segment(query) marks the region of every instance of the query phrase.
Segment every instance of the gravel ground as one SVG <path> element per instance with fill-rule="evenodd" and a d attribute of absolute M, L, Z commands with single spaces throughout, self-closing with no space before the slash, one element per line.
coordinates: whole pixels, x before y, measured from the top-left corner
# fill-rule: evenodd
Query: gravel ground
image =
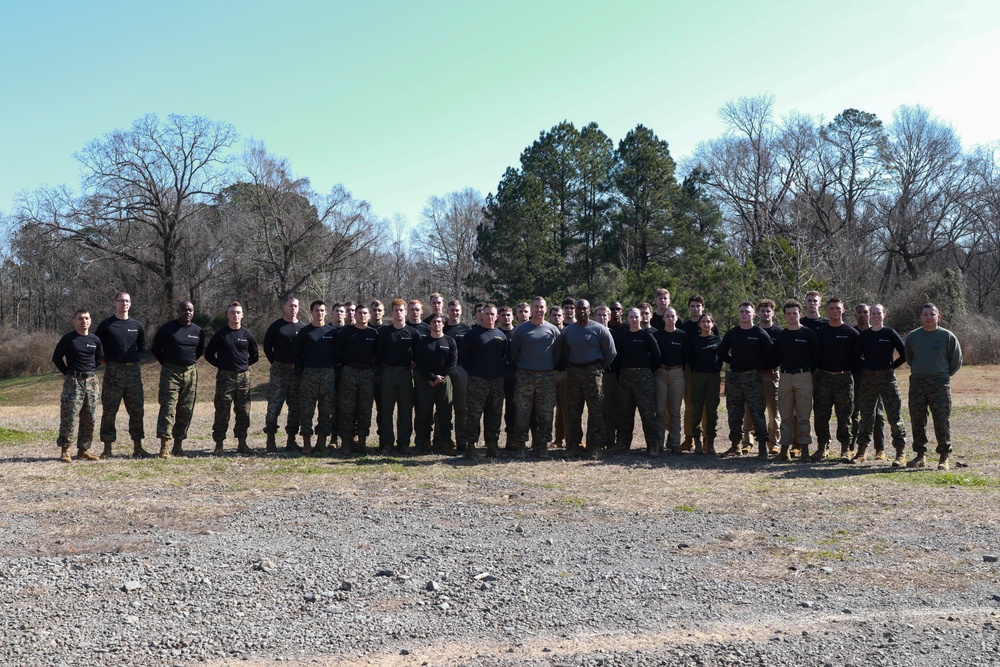
<path fill-rule="evenodd" d="M 886 500 L 883 488 L 836 484 L 802 474 L 799 464 L 762 469 L 752 461 L 735 464 L 747 492 L 730 493 L 713 505 L 710 491 L 693 492 L 704 476 L 735 480 L 734 469 L 692 463 L 655 465 L 625 456 L 604 464 L 562 462 L 469 466 L 438 458 L 414 473 L 331 474 L 306 487 L 278 484 L 250 493 L 224 481 L 229 476 L 259 480 L 281 461 L 227 459 L 218 467 L 220 499 L 214 506 L 171 477 L 107 504 L 98 501 L 102 486 L 44 483 L 31 493 L 21 487 L 16 508 L 2 513 L 0 573 L 0 664 L 57 665 L 320 664 L 463 665 L 1000 665 L 1000 563 L 990 562 L 997 526 L 985 516 L 962 520 L 948 508 L 996 500 L 976 489 L 941 487 L 935 509 L 919 518 L 911 503 Z M 648 478 L 653 500 L 602 486 L 627 471 L 634 480 Z M 122 460 L 76 468 L 134 471 L 139 464 Z M 13 465 L 21 483 L 33 465 L 64 470 L 53 463 L 27 461 Z M 754 490 L 753 471 L 779 485 L 765 492 Z M 319 466 L 362 469 L 364 462 L 324 461 Z M 175 470 L 205 465 L 198 460 L 161 463 Z M 676 475 L 687 486 L 671 495 L 670 479 Z M 131 515 L 122 507 L 141 502 L 149 503 Z M 675 503 L 686 495 L 697 496 L 694 506 Z"/>

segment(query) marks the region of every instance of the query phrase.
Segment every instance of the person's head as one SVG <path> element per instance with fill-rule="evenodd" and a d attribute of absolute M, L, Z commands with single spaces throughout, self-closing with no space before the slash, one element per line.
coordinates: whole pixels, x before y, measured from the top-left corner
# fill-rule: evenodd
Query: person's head
<path fill-rule="evenodd" d="M 353 324 L 355 320 L 355 315 L 357 310 L 357 306 L 353 301 L 349 301 L 344 303 L 344 307 L 346 312 L 346 324 Z"/>
<path fill-rule="evenodd" d="M 407 306 L 406 302 L 399 298 L 395 298 L 391 303 L 391 314 L 393 323 L 397 325 L 397 328 L 405 323 L 406 318 Z"/>
<path fill-rule="evenodd" d="M 512 328 L 514 317 L 513 310 L 507 306 L 502 306 L 498 308 L 498 326 L 506 330 Z"/>
<path fill-rule="evenodd" d="M 481 314 L 483 310 L 486 305 L 486 302 L 476 302 L 474 309 L 474 316 L 475 322 L 481 326 L 483 326 L 481 318 Z"/>
<path fill-rule="evenodd" d="M 407 304 L 408 318 L 408 322 L 415 324 L 421 320 L 423 309 L 422 301 L 414 299 Z"/>
<path fill-rule="evenodd" d="M 290 322 L 297 321 L 300 304 L 299 306 L 299 299 L 293 296 L 288 296 L 283 302 L 282 306 L 284 319 Z"/>
<path fill-rule="evenodd" d="M 802 312 L 802 307 L 799 301 L 793 299 L 785 302 L 783 309 L 784 319 L 789 326 L 797 329 L 800 324 L 800 319 Z"/>
<path fill-rule="evenodd" d="M 590 304 L 588 300 L 584 299 L 578 299 L 574 305 L 574 317 L 576 322 L 580 324 L 586 324 L 590 319 Z"/>
<path fill-rule="evenodd" d="M 760 321 L 768 323 L 768 326 L 772 322 L 776 305 L 771 299 L 761 299 L 757 305 L 757 314 Z"/>
<path fill-rule="evenodd" d="M 635 332 L 639 331 L 642 327 L 641 313 L 639 308 L 631 308 L 627 314 L 627 320 L 630 331 Z"/>
<path fill-rule="evenodd" d="M 855 315 L 857 326 L 857 328 L 862 329 L 868 328 L 870 324 L 870 307 L 864 303 L 856 304 L 855 311 Z"/>
<path fill-rule="evenodd" d="M 73 321 L 76 332 L 80 335 L 88 335 L 91 324 L 91 315 L 89 310 L 84 308 L 78 308 L 74 314 Z"/>
<path fill-rule="evenodd" d="M 669 307 L 664 310 L 663 316 L 664 328 L 665 331 L 673 331 L 676 329 L 677 315 L 675 308 Z"/>
<path fill-rule="evenodd" d="M 642 328 L 649 328 L 651 324 L 652 310 L 651 304 L 644 302 L 638 306 L 640 313 Z"/>
<path fill-rule="evenodd" d="M 610 321 L 612 325 L 617 325 L 622 323 L 623 307 L 620 301 L 614 300 L 607 304 L 610 312 Z"/>
<path fill-rule="evenodd" d="M 485 303 L 482 309 L 481 309 L 479 318 L 481 326 L 486 329 L 491 329 L 495 328 L 498 316 L 498 310 L 496 305 L 491 303 Z"/>
<path fill-rule="evenodd" d="M 428 321 L 432 337 L 439 338 L 443 335 L 444 326 L 446 321 L 446 318 L 442 312 L 434 312 Z"/>
<path fill-rule="evenodd" d="M 516 305 L 515 318 L 518 324 L 521 324 L 528 321 L 531 316 L 531 306 L 526 302 L 521 301 Z"/>
<path fill-rule="evenodd" d="M 552 306 L 548 312 L 549 322 L 561 328 L 564 322 L 564 312 L 560 306 Z"/>
<path fill-rule="evenodd" d="M 385 312 L 384 305 L 379 299 L 374 299 L 369 303 L 370 322 L 375 322 L 380 324 L 382 322 Z"/>
<path fill-rule="evenodd" d="M 745 301 L 739 304 L 738 315 L 739 325 L 743 328 L 748 328 L 753 325 L 753 322 L 756 312 L 752 303 L 748 301 Z"/>
<path fill-rule="evenodd" d="M 571 297 L 567 297 L 562 301 L 562 306 L 565 322 L 572 322 L 574 319 L 575 300 Z"/>
<path fill-rule="evenodd" d="M 191 324 L 194 314 L 194 307 L 192 302 L 187 300 L 183 300 L 179 302 L 177 309 L 177 318 L 179 323 L 184 326 Z"/>
<path fill-rule="evenodd" d="M 114 298 L 114 304 L 116 317 L 119 319 L 127 319 L 129 315 L 129 311 L 131 306 L 131 299 L 129 293 L 125 291 L 119 291 Z"/>
<path fill-rule="evenodd" d="M 444 298 L 442 294 L 434 292 L 429 297 L 429 306 L 431 314 L 443 312 L 444 304 Z"/>
<path fill-rule="evenodd" d="M 821 295 L 818 291 L 812 290 L 806 293 L 805 300 L 805 315 L 815 318 L 819 316 L 819 308 L 821 300 Z"/>
<path fill-rule="evenodd" d="M 611 315 L 609 307 L 604 305 L 600 305 L 594 311 L 594 320 L 606 326 L 609 324 Z"/>
<path fill-rule="evenodd" d="M 235 329 L 241 328 L 242 320 L 244 315 L 244 311 L 241 303 L 237 301 L 233 301 L 227 308 L 227 319 L 230 328 Z"/>
<path fill-rule="evenodd" d="M 870 320 L 871 326 L 877 329 L 881 329 L 884 325 L 885 318 L 887 314 L 887 310 L 883 304 L 877 303 L 870 307 Z"/>
<path fill-rule="evenodd" d="M 456 299 L 454 299 L 448 302 L 448 316 L 450 324 L 456 325 L 460 323 L 462 314 L 462 305 L 460 301 Z"/>
<path fill-rule="evenodd" d="M 690 320 L 697 322 L 704 311 L 705 301 L 703 296 L 699 295 L 690 296 L 688 303 L 688 309 Z"/>
<path fill-rule="evenodd" d="M 715 324 L 714 318 L 712 313 L 706 311 L 699 316 L 698 323 L 700 335 L 705 336 L 711 335 Z"/>
<path fill-rule="evenodd" d="M 670 305 L 671 299 L 670 292 L 664 288 L 660 288 L 655 292 L 654 301 L 656 306 L 657 312 L 661 312 Z"/>
<path fill-rule="evenodd" d="M 324 326 L 327 312 L 327 304 L 322 300 L 315 300 L 310 305 L 310 312 L 312 319 L 312 325 L 319 327 Z"/>
<path fill-rule="evenodd" d="M 532 302 L 531 309 L 531 316 L 532 320 L 535 324 L 539 324 L 544 320 L 547 310 L 547 302 L 545 298 L 541 296 L 535 296 Z"/>
<path fill-rule="evenodd" d="M 338 302 L 333 305 L 331 312 L 331 323 L 336 327 L 343 327 L 346 323 L 346 308 L 343 303 Z"/>
<path fill-rule="evenodd" d="M 920 311 L 920 319 L 922 327 L 928 331 L 936 330 L 941 319 L 940 309 L 933 303 L 929 302 L 922 305 Z"/>
<path fill-rule="evenodd" d="M 827 302 L 826 308 L 828 317 L 831 325 L 838 326 L 843 322 L 844 304 L 843 300 L 838 297 L 831 297 Z"/>
<path fill-rule="evenodd" d="M 370 321 L 370 309 L 366 306 L 362 305 L 357 307 L 354 312 L 354 326 L 357 328 L 367 328 Z"/>

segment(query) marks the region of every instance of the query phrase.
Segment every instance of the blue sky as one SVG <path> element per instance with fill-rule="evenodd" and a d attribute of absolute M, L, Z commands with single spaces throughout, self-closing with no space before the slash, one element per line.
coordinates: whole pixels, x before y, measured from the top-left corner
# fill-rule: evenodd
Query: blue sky
<path fill-rule="evenodd" d="M 922 104 L 955 127 L 966 146 L 998 139 L 994 82 L 1000 69 L 1000 2 L 860 2 L 589 2 L 259 2 L 255 1 L 59 2 L 4 2 L 0 12 L 0 211 L 10 211 L 16 192 L 45 184 L 79 186 L 79 169 L 72 155 L 87 143 L 148 113 L 196 114 L 232 123 L 242 137 L 263 140 L 272 153 L 288 158 L 296 175 L 308 177 L 320 192 L 340 182 L 385 218 L 399 214 L 414 224 L 427 198 L 467 187 L 492 192 L 503 172 L 542 131 L 565 119 L 581 126 L 595 120 L 616 142 L 639 122 L 653 129 L 679 159 L 723 129 L 715 113 L 728 99 L 771 92 L 781 113 L 793 110 L 830 119 L 849 106 L 876 113 L 886 122 L 899 104 Z"/>

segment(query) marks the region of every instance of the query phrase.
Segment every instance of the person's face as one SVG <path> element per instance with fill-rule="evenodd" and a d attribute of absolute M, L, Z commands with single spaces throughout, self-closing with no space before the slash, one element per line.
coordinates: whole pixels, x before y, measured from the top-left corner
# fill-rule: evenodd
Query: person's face
<path fill-rule="evenodd" d="M 408 309 L 409 319 L 412 322 L 416 322 L 420 320 L 422 315 L 422 304 L 412 303 L 408 305 Z"/>
<path fill-rule="evenodd" d="M 354 310 L 354 324 L 360 328 L 366 328 L 370 320 L 370 310 L 366 307 L 361 307 L 361 308 Z"/>
<path fill-rule="evenodd" d="M 311 313 L 314 326 L 324 326 L 326 315 L 326 306 L 321 304 L 312 308 Z"/>
<path fill-rule="evenodd" d="M 231 328 L 240 328 L 244 314 L 241 306 L 231 306 L 227 311 L 227 318 Z"/>
<path fill-rule="evenodd" d="M 622 304 L 616 301 L 612 301 L 609 305 L 611 320 L 616 321 L 621 321 L 622 311 Z"/>
<path fill-rule="evenodd" d="M 89 331 L 91 324 L 91 315 L 85 312 L 75 315 L 73 320 L 76 331 L 82 335 L 86 335 Z"/>
<path fill-rule="evenodd" d="M 510 310 L 505 310 L 498 315 L 499 321 L 504 328 L 511 328 L 513 321 L 513 312 Z"/>
<path fill-rule="evenodd" d="M 519 323 L 524 323 L 530 318 L 531 314 L 531 310 L 530 306 L 525 306 L 518 307 L 517 312 L 517 319 Z"/>
<path fill-rule="evenodd" d="M 346 308 L 343 306 L 338 306 L 334 308 L 333 315 L 333 320 L 335 324 L 339 325 L 343 325 L 346 320 Z"/>
<path fill-rule="evenodd" d="M 369 310 L 370 314 L 375 321 L 381 321 L 384 315 L 384 305 L 374 305 L 376 306 L 371 306 Z"/>
<path fill-rule="evenodd" d="M 565 320 L 572 321 L 575 316 L 575 305 L 567 304 L 562 306 L 563 315 Z"/>
<path fill-rule="evenodd" d="M 600 308 L 595 311 L 594 318 L 598 322 L 607 326 L 610 320 L 610 310 L 604 308 Z"/>
<path fill-rule="evenodd" d="M 688 306 L 690 318 L 695 321 L 700 317 L 704 309 L 704 305 L 700 302 L 694 301 L 690 302 Z"/>
<path fill-rule="evenodd" d="M 784 317 L 787 324 L 793 327 L 797 327 L 800 322 L 801 313 L 799 307 L 792 307 L 784 309 Z"/>
<path fill-rule="evenodd" d="M 647 308 L 642 308 L 639 310 L 640 314 L 640 319 L 643 328 L 648 328 L 650 325 L 652 313 L 651 309 Z"/>
<path fill-rule="evenodd" d="M 299 308 L 299 301 L 296 299 L 290 299 L 283 305 L 283 312 L 286 320 L 293 321 L 297 319 Z"/>
<path fill-rule="evenodd" d="M 531 315 L 533 319 L 540 320 L 544 319 L 547 309 L 547 304 L 545 300 L 538 299 L 533 302 L 531 308 Z"/>
<path fill-rule="evenodd" d="M 754 308 L 750 306 L 743 306 L 739 308 L 739 323 L 742 325 L 752 325 L 755 314 Z"/>
<path fill-rule="evenodd" d="M 563 322 L 564 318 L 564 314 L 561 308 L 553 308 L 549 314 L 549 319 L 551 323 L 557 326 L 561 326 Z"/>
<path fill-rule="evenodd" d="M 584 300 L 580 300 L 576 302 L 574 309 L 573 314 L 577 323 L 587 323 L 590 318 L 590 305 L 588 301 Z"/>
<path fill-rule="evenodd" d="M 628 313 L 627 318 L 631 331 L 638 331 L 641 327 L 642 322 L 640 310 L 632 308 Z"/>
<path fill-rule="evenodd" d="M 675 310 L 672 308 L 668 308 L 664 313 L 663 318 L 666 329 L 672 331 L 676 326 L 677 315 Z"/>
<path fill-rule="evenodd" d="M 453 323 L 457 323 L 460 321 L 462 313 L 462 307 L 459 305 L 449 305 L 448 308 L 448 314 L 450 319 Z"/>
<path fill-rule="evenodd" d="M 393 319 L 395 323 L 402 324 L 406 317 L 406 306 L 402 304 L 398 305 L 395 305 L 392 307 Z"/>
<path fill-rule="evenodd" d="M 346 308 L 346 315 L 348 323 L 355 323 L 355 317 L 357 310 L 357 306 L 353 305 Z"/>
<path fill-rule="evenodd" d="M 879 327 L 883 326 L 885 314 L 881 305 L 876 305 L 870 308 L 870 319 L 873 326 Z"/>
<path fill-rule="evenodd" d="M 859 327 L 864 328 L 868 327 L 870 322 L 870 309 L 867 307 L 858 307 L 855 311 L 856 320 Z"/>
<path fill-rule="evenodd" d="M 193 305 L 190 301 L 186 301 L 179 304 L 177 312 L 180 324 L 185 326 L 191 324 L 193 319 L 194 311 Z"/>
<path fill-rule="evenodd" d="M 439 337 L 443 335 L 444 323 L 444 318 L 435 318 L 430 321 L 430 326 L 431 332 L 435 337 Z"/>
<path fill-rule="evenodd" d="M 827 315 L 832 323 L 837 324 L 842 321 L 843 313 L 844 309 L 842 304 L 838 302 L 834 302 L 827 305 Z"/>
<path fill-rule="evenodd" d="M 443 311 L 444 301 L 442 297 L 432 297 L 429 302 L 431 311 L 433 313 L 438 313 Z"/>
<path fill-rule="evenodd" d="M 769 322 L 773 320 L 774 310 L 770 305 L 765 305 L 761 306 L 757 312 L 760 320 Z"/>
<path fill-rule="evenodd" d="M 127 318 L 130 309 L 131 303 L 130 295 L 126 294 L 122 294 L 115 299 L 115 305 L 116 315 L 119 319 L 123 319 Z"/>
<path fill-rule="evenodd" d="M 713 318 L 709 317 L 702 317 L 699 321 L 699 327 L 702 335 L 708 335 L 712 333 L 712 329 L 714 326 L 714 322 Z"/>
<path fill-rule="evenodd" d="M 480 321 L 482 326 L 487 329 L 493 329 L 496 324 L 498 316 L 497 309 L 490 307 L 492 308 L 484 308 L 480 313 Z"/>
<path fill-rule="evenodd" d="M 812 295 L 805 298 L 806 312 L 813 315 L 817 314 L 819 309 L 820 297 L 817 295 Z"/>
<path fill-rule="evenodd" d="M 660 310 L 664 309 L 670 305 L 670 296 L 667 294 L 661 294 L 656 296 L 655 301 L 657 308 Z"/>
<path fill-rule="evenodd" d="M 921 310 L 920 319 L 923 328 L 930 330 L 936 329 L 941 317 L 939 311 L 935 308 L 928 307 Z"/>

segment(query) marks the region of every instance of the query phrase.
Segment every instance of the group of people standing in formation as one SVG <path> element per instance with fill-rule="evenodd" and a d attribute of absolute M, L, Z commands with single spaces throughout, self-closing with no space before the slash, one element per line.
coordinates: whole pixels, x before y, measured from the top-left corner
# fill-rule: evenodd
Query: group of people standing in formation
<path fill-rule="evenodd" d="M 774 323 L 776 304 L 769 299 L 739 304 L 738 323 L 722 336 L 700 295 L 687 300 L 688 317 L 679 317 L 667 290 L 659 289 L 653 301 L 625 311 L 618 300 L 592 310 L 588 300 L 568 298 L 551 308 L 543 296 L 512 308 L 476 303 L 473 325 L 463 322 L 463 304 L 433 293 L 426 318 L 421 300 L 392 300 L 386 315 L 383 303 L 309 303 L 309 324 L 300 321 L 298 298 L 285 299 L 282 316 L 268 327 L 261 346 L 270 365 L 265 423 L 266 453 L 278 453 L 279 416 L 286 407 L 284 451 L 315 455 L 365 453 L 375 406 L 379 454 L 438 454 L 478 459 L 481 434 L 487 457 L 548 458 L 565 443 L 565 458 L 629 452 L 638 411 L 648 457 L 660 457 L 663 452 L 714 454 L 724 364 L 730 448 L 718 453 L 726 459 L 751 453 L 751 434 L 761 460 L 818 462 L 832 455 L 830 422 L 835 412 L 841 462 L 885 460 L 884 424 L 888 422 L 895 467 L 926 467 L 928 410 L 932 416 L 941 470 L 950 466 L 950 378 L 963 364 L 958 338 L 939 326 L 940 311 L 932 302 L 921 306 L 919 327 L 904 338 L 886 325 L 887 311 L 882 304 L 855 306 L 856 326 L 845 323 L 842 299 L 828 298 L 824 318 L 818 291 L 782 304 L 785 328 Z M 93 461 L 110 457 L 116 438 L 116 415 L 124 400 L 135 459 L 153 456 L 142 448 L 144 397 L 139 363 L 147 348 L 143 324 L 130 316 L 131 295 L 121 291 L 114 298 L 115 312 L 90 333 L 90 311 L 76 311 L 73 330 L 59 341 L 52 359 L 64 376 L 58 444 L 62 461 L 71 462 L 70 442 L 77 430 L 77 459 Z M 182 456 L 194 408 L 198 378 L 196 363 L 202 355 L 216 369 L 214 453 L 222 453 L 233 411 L 238 453 L 250 455 L 250 367 L 259 361 L 258 341 L 243 323 L 243 306 L 235 301 L 227 307 L 227 323 L 207 341 L 190 301 L 180 302 L 176 318 L 158 328 L 149 350 L 161 365 L 157 427 L 160 458 Z M 909 400 L 914 458 L 907 463 L 900 391 L 893 370 L 906 362 L 910 367 Z M 99 436 L 104 447 L 100 456 L 90 452 L 98 400 L 103 407 Z M 103 392 L 95 371 L 104 363 Z M 818 446 L 810 456 L 812 422 Z"/>

